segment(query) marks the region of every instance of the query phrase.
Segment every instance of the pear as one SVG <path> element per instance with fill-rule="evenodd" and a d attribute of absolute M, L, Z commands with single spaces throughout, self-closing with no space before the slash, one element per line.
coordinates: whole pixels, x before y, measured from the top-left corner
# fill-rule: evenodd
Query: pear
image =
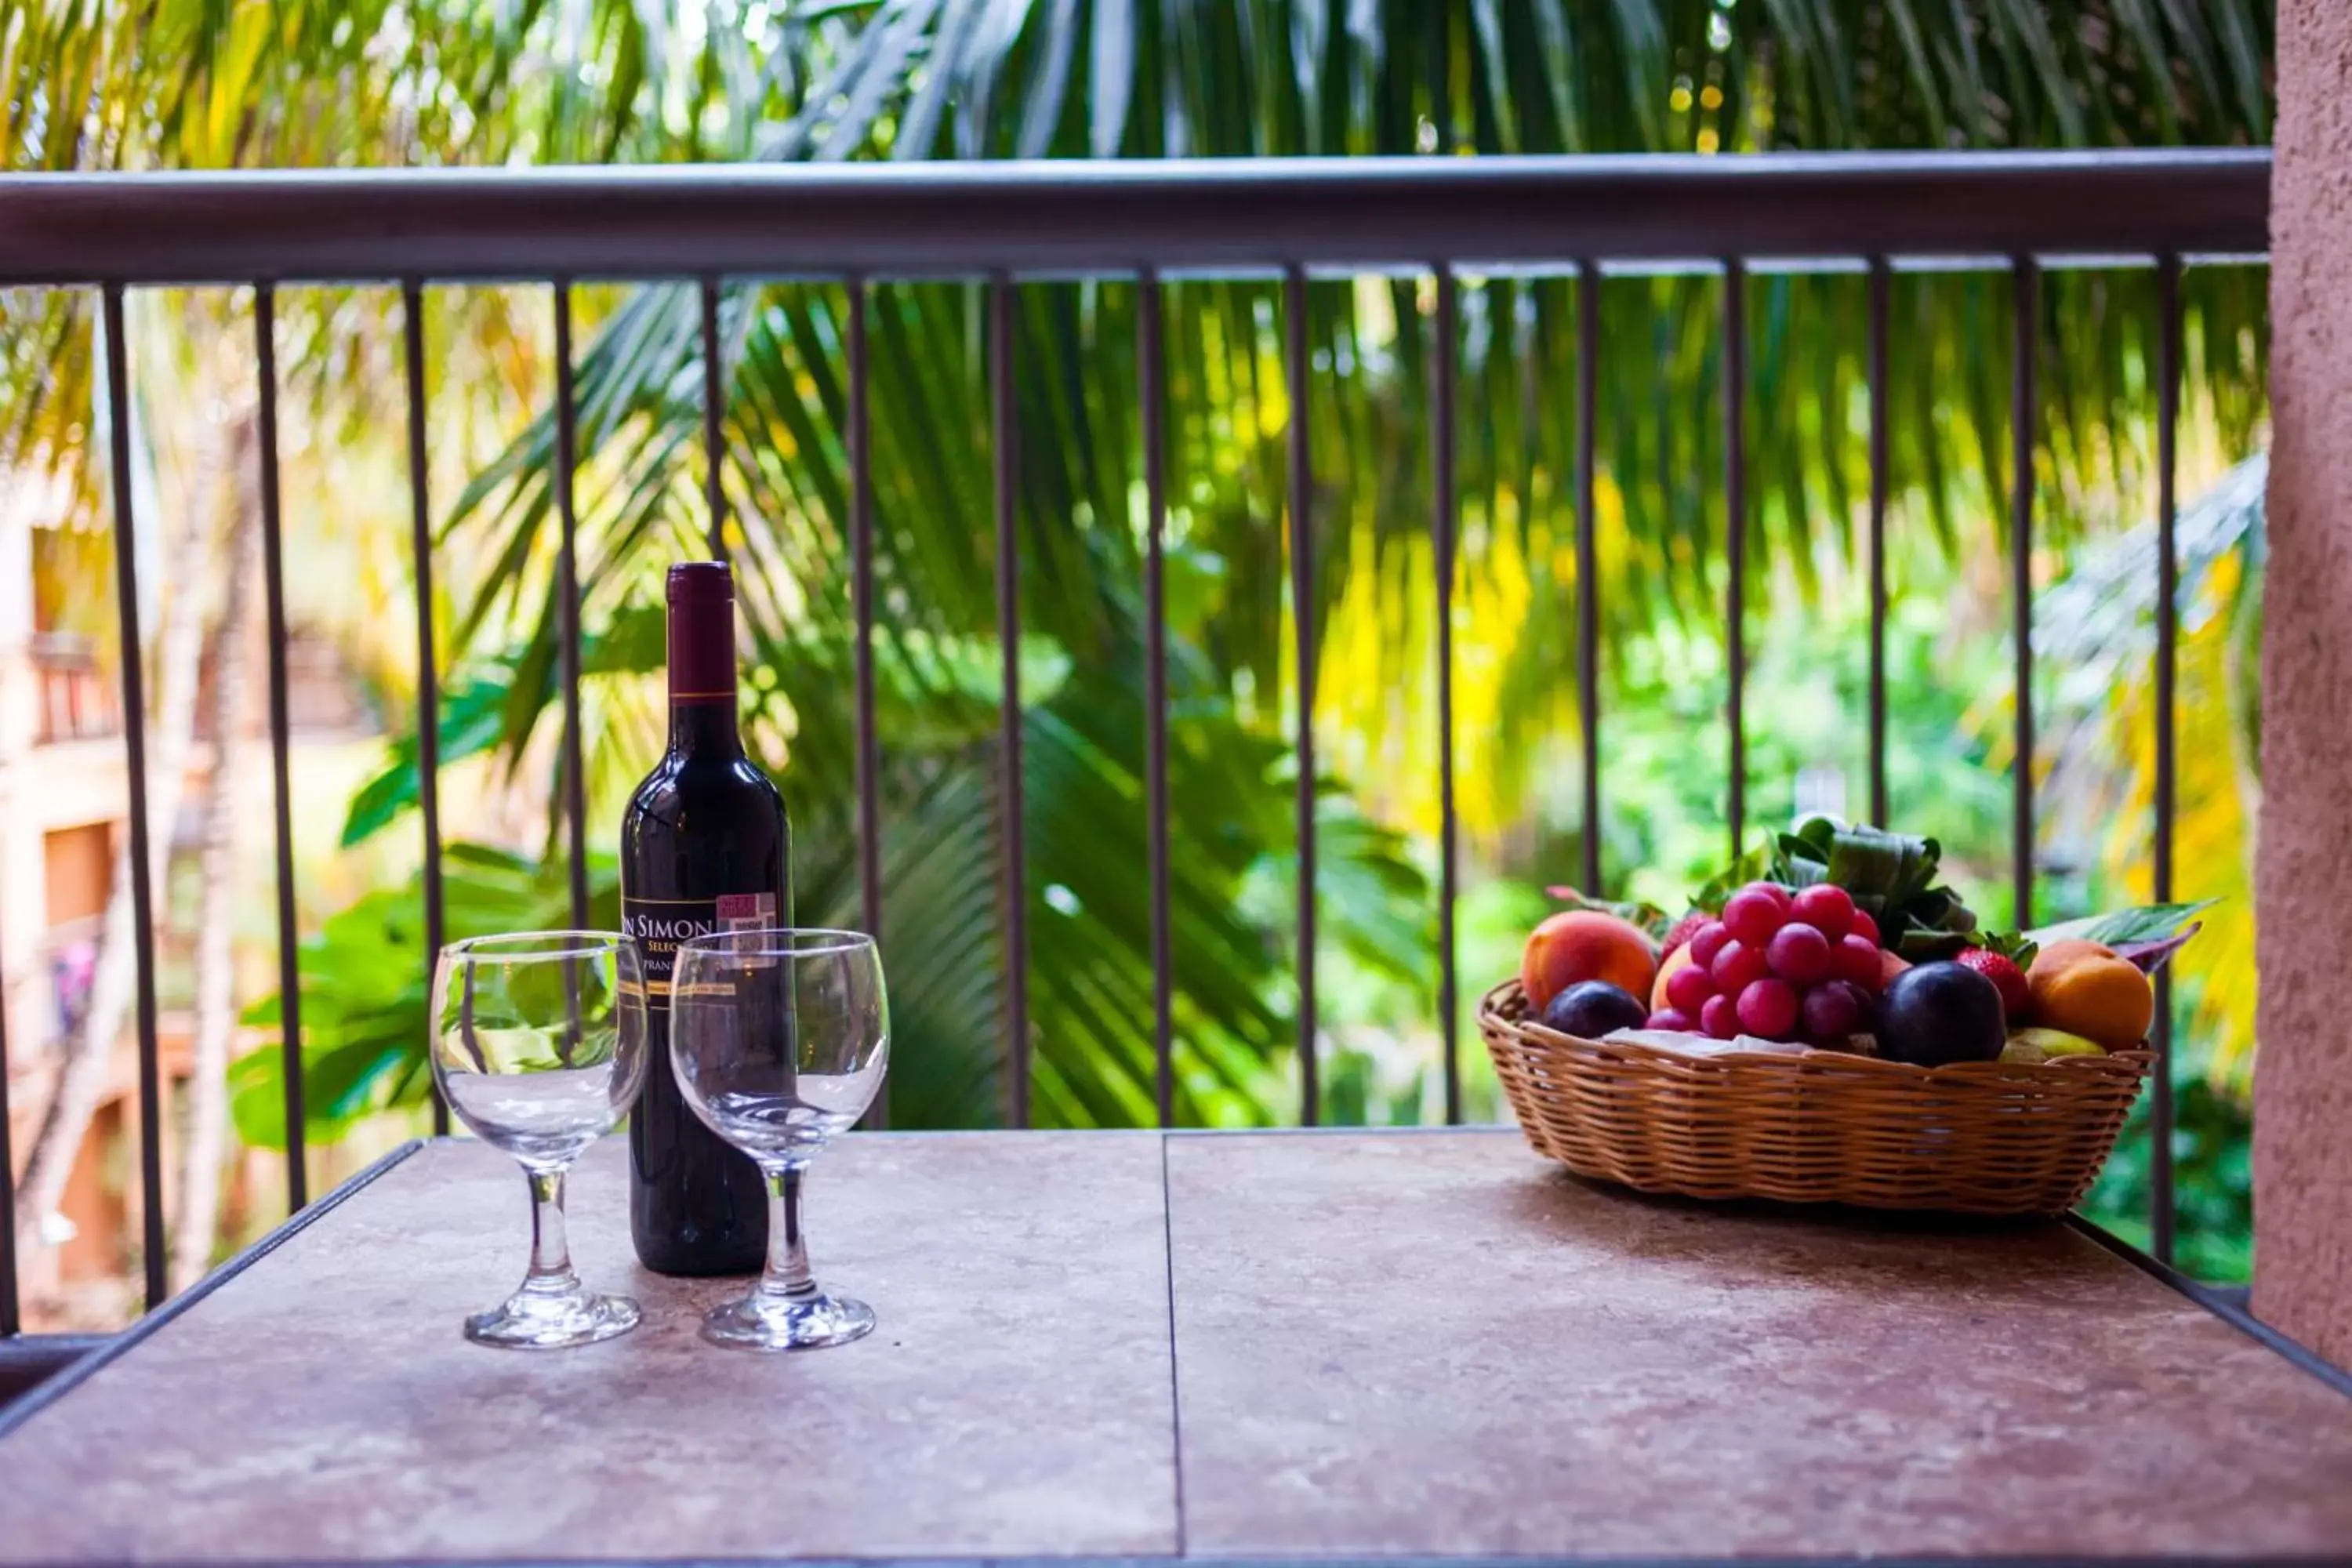
<path fill-rule="evenodd" d="M 2010 1065 L 2035 1065 L 2061 1057 L 2104 1055 L 2104 1047 L 2086 1037 L 2053 1028 L 2037 1026 L 2021 1028 L 2011 1032 L 1999 1060 Z"/>

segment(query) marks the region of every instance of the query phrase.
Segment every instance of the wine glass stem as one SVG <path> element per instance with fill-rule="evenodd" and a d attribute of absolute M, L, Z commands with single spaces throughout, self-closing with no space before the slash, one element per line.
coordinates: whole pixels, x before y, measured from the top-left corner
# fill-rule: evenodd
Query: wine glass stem
<path fill-rule="evenodd" d="M 766 1171 L 769 1197 L 769 1237 L 766 1266 L 760 1288 L 761 1294 L 773 1297 L 800 1297 L 813 1294 L 814 1288 L 802 1231 L 800 1198 L 804 1165 L 795 1162 Z"/>
<path fill-rule="evenodd" d="M 562 1170 L 528 1172 L 533 1200 L 533 1243 L 530 1268 L 524 1285 L 525 1290 L 543 1294 L 569 1294 L 578 1289 L 579 1283 L 569 1255 L 567 1228 L 563 1205 L 565 1173 Z"/>

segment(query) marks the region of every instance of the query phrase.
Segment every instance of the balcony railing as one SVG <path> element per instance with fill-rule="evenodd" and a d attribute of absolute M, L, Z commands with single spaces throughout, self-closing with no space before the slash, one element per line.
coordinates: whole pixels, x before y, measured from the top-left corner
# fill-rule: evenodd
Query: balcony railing
<path fill-rule="evenodd" d="M 68 634 L 47 633 L 32 637 L 28 651 L 37 687 L 37 744 L 108 738 L 120 732 L 121 724 L 114 691 L 102 677 L 90 639 Z"/>
<path fill-rule="evenodd" d="M 721 420 L 717 301 L 721 279 L 845 279 L 860 892 L 869 928 L 879 924 L 873 505 L 868 438 L 867 286 L 880 279 L 978 276 L 987 284 L 1004 799 L 1022 799 L 1015 531 L 1015 291 L 1028 279 L 1110 277 L 1140 281 L 1139 371 L 1147 530 L 1149 842 L 1158 1068 L 1163 1121 L 1170 1103 L 1171 1027 L 1160 280 L 1208 273 L 1279 277 L 1290 407 L 1309 397 L 1305 291 L 1314 272 L 1411 268 L 1436 278 L 1435 392 L 1430 433 L 1435 573 L 1454 579 L 1456 277 L 1462 270 L 1528 268 L 1578 279 L 1575 613 L 1584 821 L 1598 823 L 1601 754 L 1593 417 L 1602 272 L 1826 266 L 1867 273 L 1870 465 L 1867 568 L 1872 594 L 1869 736 L 1872 816 L 1886 805 L 1886 510 L 1889 276 L 1920 264 L 2006 271 L 2015 296 L 2016 366 L 2011 396 L 2015 669 L 2012 872 L 2021 911 L 2035 875 L 2030 558 L 2033 541 L 2036 364 L 2032 322 L 2043 268 L 2091 262 L 2157 268 L 2158 528 L 2155 897 L 2171 897 L 2176 564 L 2172 528 L 2183 266 L 2267 247 L 2269 155 L 2262 151 L 235 174 L 0 178 L 0 286 L 97 287 L 111 405 L 115 585 L 125 647 L 139 647 L 123 295 L 141 285 L 254 285 L 291 1204 L 305 1204 L 278 457 L 274 287 L 288 282 L 397 281 L 404 291 L 428 956 L 443 933 L 422 289 L 449 280 L 547 283 L 553 289 L 564 777 L 572 866 L 583 866 L 571 284 L 581 279 L 694 279 L 701 284 L 706 432 L 715 521 Z M 148 1300 L 164 1297 L 151 847 L 143 792 L 133 790 L 131 832 Z M 1297 616 L 1298 1052 L 1302 1121 L 1320 1114 L 1314 965 L 1314 617 Z M 1437 595 L 1440 749 L 1439 1010 L 1448 1119 L 1461 1105 L 1454 971 L 1455 806 L 1448 595 Z M 1007 897 L 1004 1026 L 1013 1122 L 1025 1122 L 1028 1071 L 1025 862 L 1018 811 L 1008 814 L 1000 876 Z M 1728 516 L 1745 518 L 1747 334 L 1742 289 L 1725 289 L 1722 479 Z M 1728 532 L 1729 821 L 1743 820 L 1743 528 Z M 1307 420 L 1288 424 L 1290 563 L 1299 604 L 1316 578 Z M 2159 999 L 2152 1142 L 2158 1255 L 2169 1257 L 2171 1107 L 2168 1002 Z M 133 780 L 144 779 L 140 661 L 122 660 L 124 731 Z M 0 1333 L 16 1328 L 11 1226 L 0 1226 Z M 1586 886 L 1598 885 L 1599 837 L 1584 834 Z M 575 918 L 584 919 L 585 877 L 575 871 Z"/>

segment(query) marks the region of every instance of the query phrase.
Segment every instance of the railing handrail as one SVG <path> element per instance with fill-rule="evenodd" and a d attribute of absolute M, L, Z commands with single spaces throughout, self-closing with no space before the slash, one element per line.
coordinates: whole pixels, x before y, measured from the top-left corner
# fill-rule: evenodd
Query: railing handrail
<path fill-rule="evenodd" d="M 96 668 L 96 639 L 84 634 L 67 631 L 43 630 L 29 634 L 25 644 L 28 657 L 37 666 L 47 668 Z"/>
<path fill-rule="evenodd" d="M 2261 253 L 2267 248 L 2271 154 L 2266 147 L 2112 151 L 830 163 L 25 174 L 0 176 L 0 285 L 182 284 L 398 279 L 634 279 L 705 275 L 938 277 L 1007 271 L 1047 275 L 1276 267 L 1500 266 L 1577 260 Z"/>

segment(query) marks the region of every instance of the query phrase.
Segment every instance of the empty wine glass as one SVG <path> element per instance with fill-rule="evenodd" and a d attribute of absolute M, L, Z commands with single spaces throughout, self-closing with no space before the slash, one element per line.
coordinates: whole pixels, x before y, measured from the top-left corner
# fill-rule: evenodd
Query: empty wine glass
<path fill-rule="evenodd" d="M 729 931 L 693 939 L 677 949 L 673 976 L 670 1046 L 677 1080 L 685 1100 L 701 1121 L 761 1166 L 770 1192 L 766 1272 L 749 1296 L 713 1310 L 704 1318 L 703 1337 L 718 1344 L 766 1350 L 796 1350 L 845 1343 L 872 1331 L 876 1315 L 865 1303 L 820 1291 L 810 1272 L 800 1221 L 801 1183 L 808 1161 L 866 1111 L 882 1083 L 888 1050 L 887 1006 L 881 964 L 872 938 L 856 932 L 810 929 Z"/>
<path fill-rule="evenodd" d="M 574 931 L 485 936 L 448 944 L 439 955 L 432 997 L 430 1058 L 436 1079 L 456 1116 L 483 1141 L 518 1159 L 529 1180 L 533 1207 L 533 1252 L 525 1281 L 507 1302 L 465 1320 L 466 1337 L 486 1345 L 549 1348 L 594 1342 L 629 1331 L 641 1316 L 634 1300 L 585 1290 L 570 1259 L 563 1209 L 565 1173 L 579 1155 L 626 1112 L 642 1081 L 646 1058 L 646 1005 L 638 951 L 631 937 L 613 932 Z"/>

